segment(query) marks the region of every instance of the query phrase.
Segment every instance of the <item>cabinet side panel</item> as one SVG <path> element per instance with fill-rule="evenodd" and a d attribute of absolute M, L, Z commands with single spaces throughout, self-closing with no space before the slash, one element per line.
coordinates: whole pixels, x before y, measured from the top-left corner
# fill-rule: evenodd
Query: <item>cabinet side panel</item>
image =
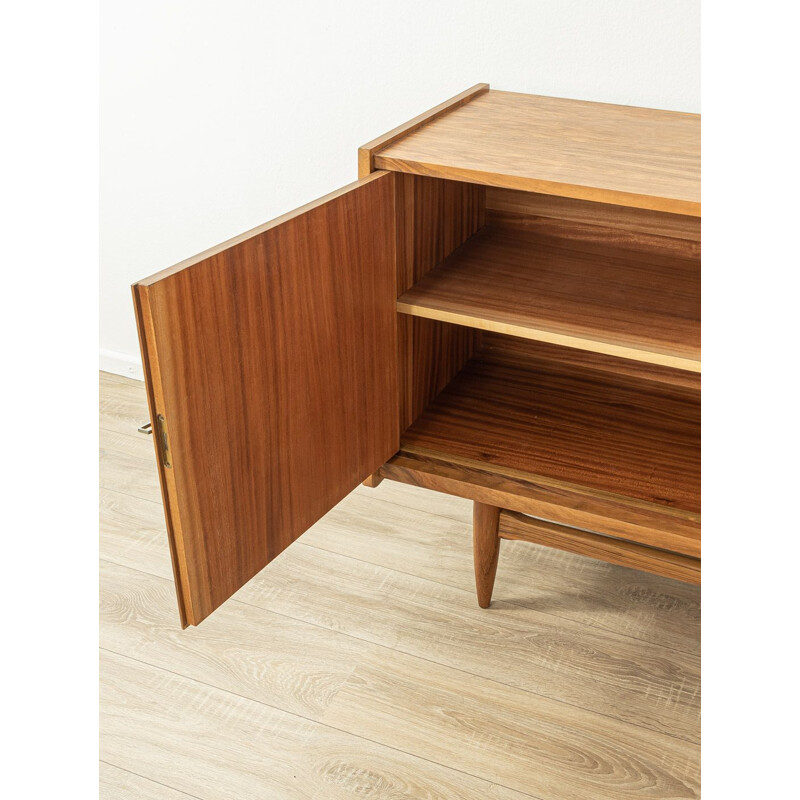
<path fill-rule="evenodd" d="M 396 174 L 397 242 L 397 295 L 401 295 L 457 248 L 483 225 L 485 220 L 485 187 L 478 185 L 404 174 Z M 398 315 L 398 353 L 400 392 L 400 434 L 405 431 L 475 352 L 480 332 L 441 322 Z"/>

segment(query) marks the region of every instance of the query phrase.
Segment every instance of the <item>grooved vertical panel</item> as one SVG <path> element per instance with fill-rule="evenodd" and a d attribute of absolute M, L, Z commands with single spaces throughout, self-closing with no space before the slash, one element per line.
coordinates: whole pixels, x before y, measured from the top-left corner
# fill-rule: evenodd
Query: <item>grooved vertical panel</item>
<path fill-rule="evenodd" d="M 409 175 L 397 174 L 398 227 L 397 232 L 397 286 L 398 296 L 406 291 L 457 248 L 484 224 L 485 190 L 483 186 Z M 469 329 L 425 319 L 410 319 L 401 314 L 398 318 L 398 332 L 400 376 L 400 432 L 404 431 L 444 387 L 474 353 L 479 334 Z"/>

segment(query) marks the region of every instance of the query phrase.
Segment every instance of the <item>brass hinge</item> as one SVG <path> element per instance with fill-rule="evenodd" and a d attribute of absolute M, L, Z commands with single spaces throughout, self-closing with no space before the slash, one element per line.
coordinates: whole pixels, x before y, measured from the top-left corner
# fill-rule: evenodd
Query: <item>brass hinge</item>
<path fill-rule="evenodd" d="M 168 431 L 166 420 L 163 415 L 159 414 L 157 418 L 158 444 L 162 463 L 165 468 L 172 468 L 170 453 Z"/>

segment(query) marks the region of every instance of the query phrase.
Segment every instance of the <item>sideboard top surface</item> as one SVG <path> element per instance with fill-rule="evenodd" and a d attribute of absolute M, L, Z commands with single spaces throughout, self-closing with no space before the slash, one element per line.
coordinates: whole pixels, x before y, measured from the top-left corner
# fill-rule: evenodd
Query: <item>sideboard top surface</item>
<path fill-rule="evenodd" d="M 700 216 L 700 115 L 492 90 L 474 94 L 472 98 L 374 153 L 374 168 L 412 173 L 695 216 Z"/>

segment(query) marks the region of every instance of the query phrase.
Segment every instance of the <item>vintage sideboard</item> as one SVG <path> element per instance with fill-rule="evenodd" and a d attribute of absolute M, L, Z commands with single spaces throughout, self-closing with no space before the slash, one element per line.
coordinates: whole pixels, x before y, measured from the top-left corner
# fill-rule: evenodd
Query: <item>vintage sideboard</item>
<path fill-rule="evenodd" d="M 135 284 L 133 294 L 182 625 L 198 624 L 361 482 L 402 481 L 474 500 L 475 574 L 479 604 L 489 606 L 502 538 L 531 541 L 690 582 L 700 583 L 700 125 L 699 115 L 494 91 L 482 83 L 358 149 L 359 181 Z"/>

